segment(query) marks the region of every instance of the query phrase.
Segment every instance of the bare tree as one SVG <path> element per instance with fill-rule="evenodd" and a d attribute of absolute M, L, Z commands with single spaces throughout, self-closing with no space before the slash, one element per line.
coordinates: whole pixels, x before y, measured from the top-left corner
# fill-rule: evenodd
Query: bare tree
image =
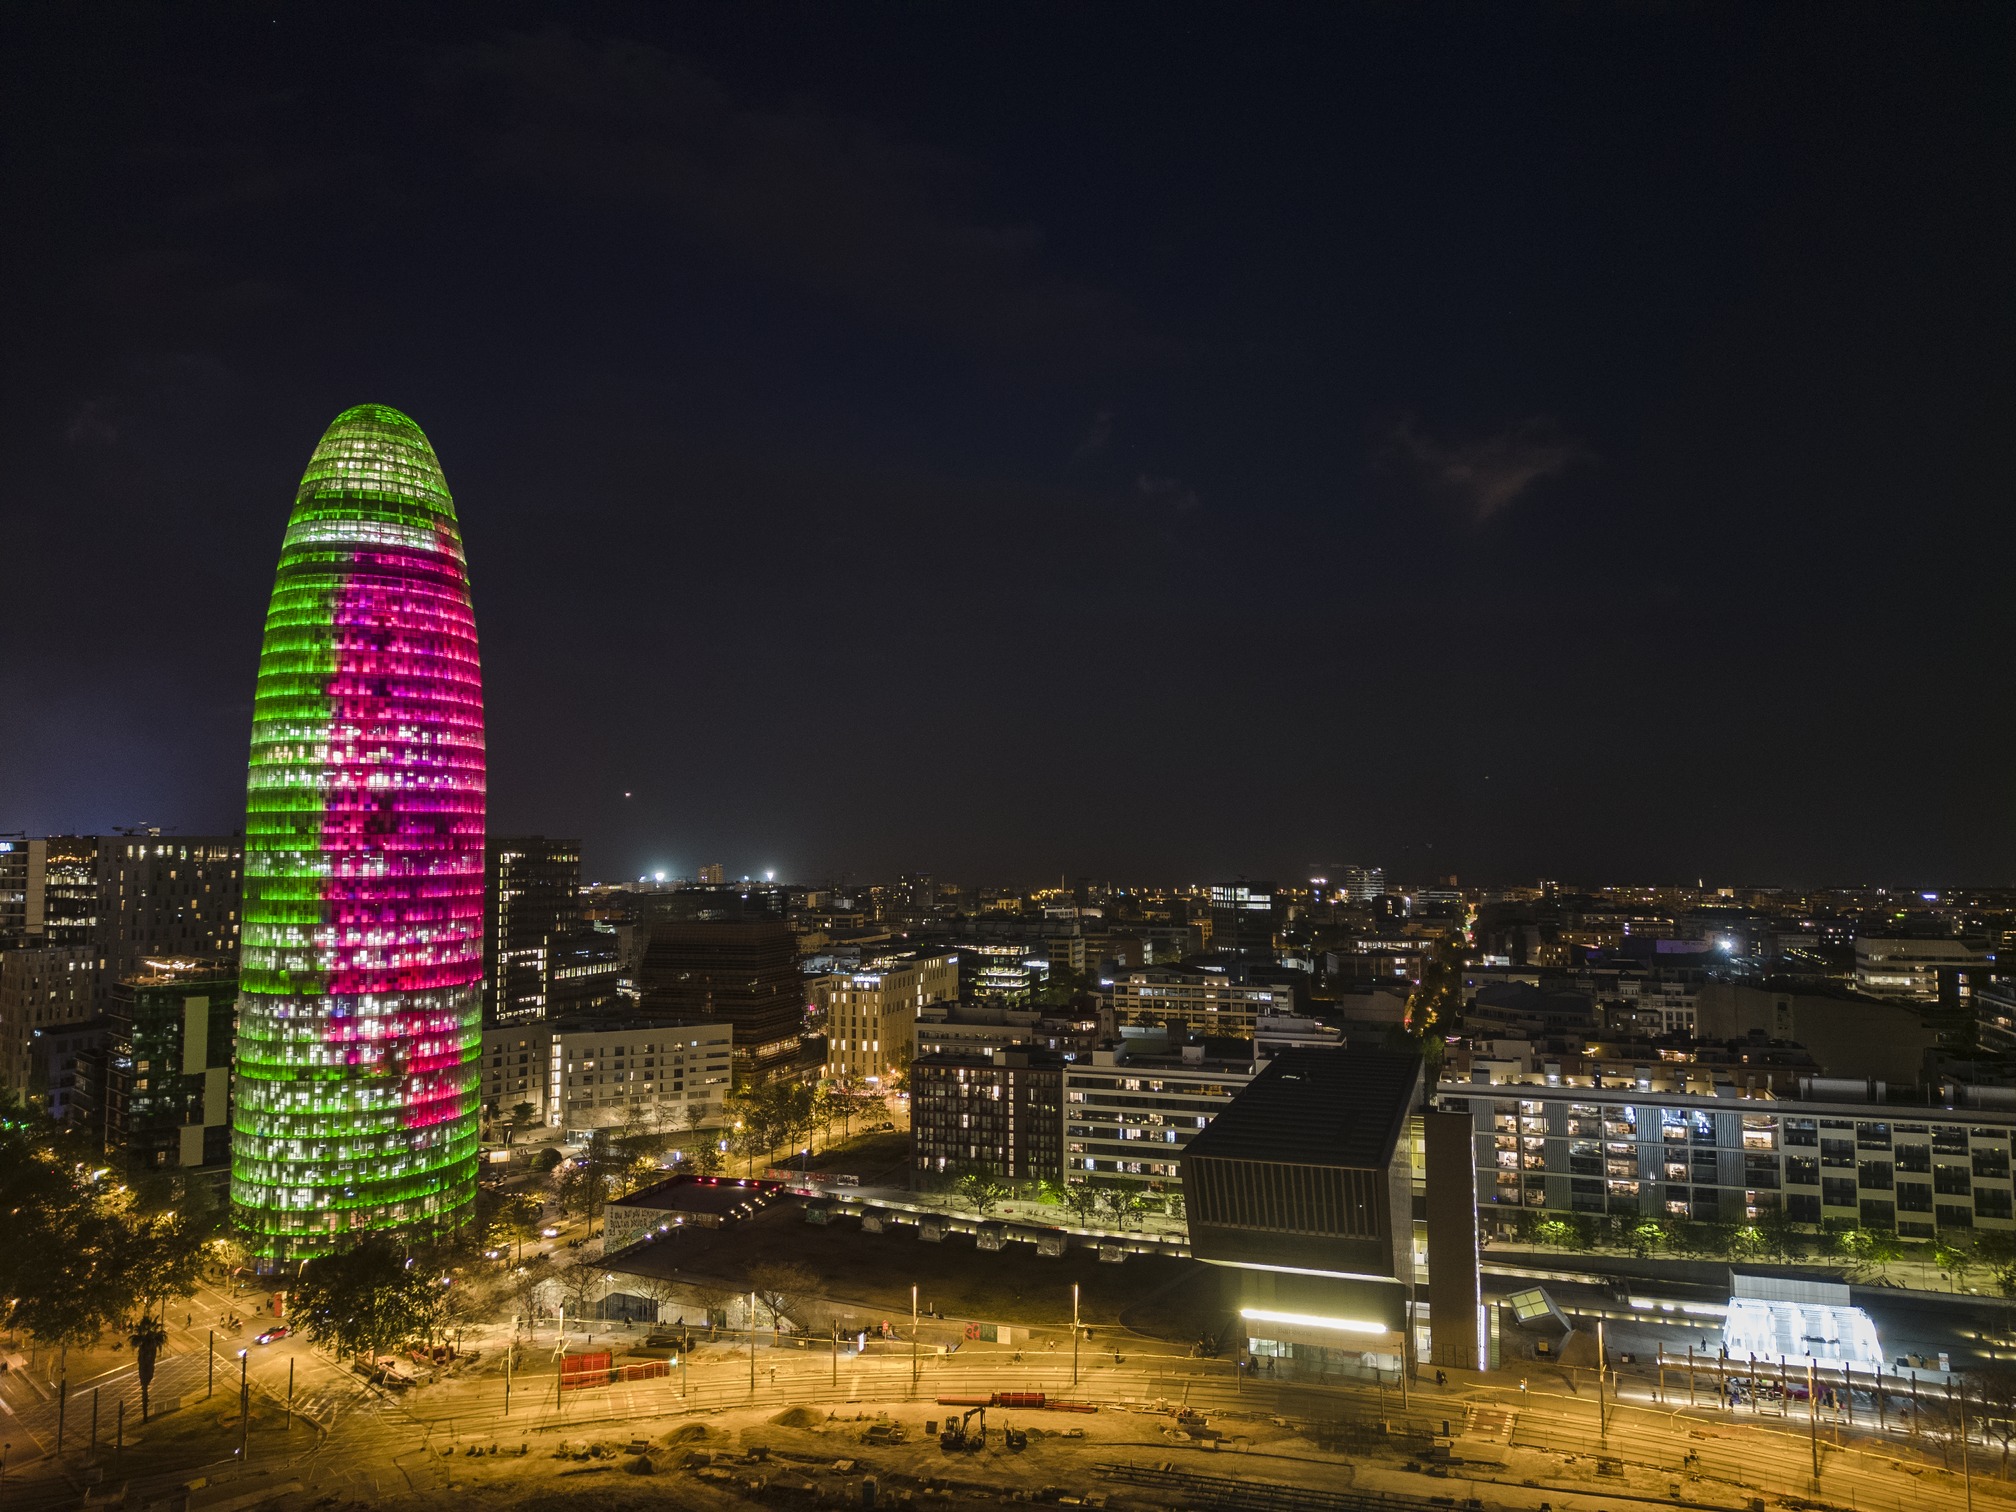
<path fill-rule="evenodd" d="M 820 1284 L 819 1275 L 796 1261 L 773 1261 L 754 1266 L 749 1273 L 750 1288 L 759 1303 L 776 1320 L 788 1320 L 796 1326 L 805 1327 L 809 1319 L 810 1303 L 816 1298 Z"/>

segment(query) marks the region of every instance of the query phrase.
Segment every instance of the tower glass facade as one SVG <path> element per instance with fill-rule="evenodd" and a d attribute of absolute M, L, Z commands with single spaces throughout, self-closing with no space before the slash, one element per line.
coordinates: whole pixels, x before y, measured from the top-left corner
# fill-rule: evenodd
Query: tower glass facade
<path fill-rule="evenodd" d="M 467 1220 L 474 1197 L 477 1143 L 485 769 L 480 673 L 466 565 L 452 500 L 433 450 L 418 425 L 394 408 L 364 404 L 339 414 L 314 450 L 291 513 L 265 629 L 255 694 L 248 791 L 232 1171 L 234 1215 L 256 1254 L 272 1264 L 325 1254 L 365 1231 L 425 1239 Z"/>

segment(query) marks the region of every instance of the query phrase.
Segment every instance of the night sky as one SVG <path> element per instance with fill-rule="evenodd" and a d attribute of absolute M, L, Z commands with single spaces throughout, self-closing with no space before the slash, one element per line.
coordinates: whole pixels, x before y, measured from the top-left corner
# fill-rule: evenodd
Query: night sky
<path fill-rule="evenodd" d="M 353 402 L 396 404 L 428 430 L 456 494 L 470 559 L 487 682 L 492 830 L 584 835 L 591 877 L 696 869 L 862 879 L 921 869 L 955 880 L 1294 878 L 1351 861 L 1472 880 L 2016 883 L 2012 420 L 2016 420 L 2016 7 L 1884 5 L 761 6 L 11 6 L 0 20 L 0 243 L 7 311 L 0 350 L 0 831 L 238 827 L 259 632 L 293 490 L 321 429 Z"/>

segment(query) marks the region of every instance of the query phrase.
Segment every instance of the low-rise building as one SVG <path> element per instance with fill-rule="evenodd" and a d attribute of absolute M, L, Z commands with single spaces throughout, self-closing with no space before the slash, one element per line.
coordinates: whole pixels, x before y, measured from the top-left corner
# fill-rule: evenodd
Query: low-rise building
<path fill-rule="evenodd" d="M 782 1183 L 762 1180 L 681 1175 L 610 1201 L 604 1207 L 604 1253 L 609 1254 L 684 1226 L 719 1228 L 752 1216 L 782 1190 Z"/>

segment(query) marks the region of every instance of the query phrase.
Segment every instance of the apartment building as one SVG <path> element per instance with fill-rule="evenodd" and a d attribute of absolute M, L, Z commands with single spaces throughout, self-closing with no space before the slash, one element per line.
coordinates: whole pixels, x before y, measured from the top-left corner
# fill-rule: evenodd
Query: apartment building
<path fill-rule="evenodd" d="M 915 1027 L 920 1010 L 932 1004 L 958 1000 L 960 956 L 954 952 L 911 951 L 883 955 L 863 963 L 862 968 L 828 978 L 824 986 L 827 1045 L 826 1074 L 831 1078 L 878 1084 L 910 1061 L 915 1053 Z"/>
<path fill-rule="evenodd" d="M 1209 1053 L 1207 1046 L 1181 1046 L 1172 1051 L 1159 1037 L 1141 1044 L 1125 1040 L 1093 1050 L 1088 1060 L 1064 1067 L 1064 1178 L 1067 1182 L 1122 1181 L 1160 1192 L 1180 1191 L 1180 1159 L 1189 1142 L 1208 1125 L 1255 1076 L 1256 1066 L 1250 1041 L 1235 1053 Z"/>
<path fill-rule="evenodd" d="M 1941 969 L 1987 965 L 1992 958 L 1984 944 L 1948 938 L 1893 938 L 1864 936 L 1855 939 L 1855 989 L 1872 997 L 1926 1003 L 1939 1000 L 1939 973 Z"/>
<path fill-rule="evenodd" d="M 599 1022 L 555 1022 L 517 1026 L 523 1037 L 545 1046 L 546 1090 L 540 1111 L 547 1129 L 688 1129 L 697 1117 L 711 1123 L 719 1119 L 734 1082 L 734 1025 L 724 1020 L 666 1020 L 662 1018 L 613 1018 Z M 516 1048 L 501 1031 L 495 1042 L 512 1062 L 506 1081 L 516 1081 Z M 484 1037 L 484 1102 L 490 1092 L 490 1033 Z M 513 1103 L 502 1103 L 500 1111 L 510 1118 Z"/>
<path fill-rule="evenodd" d="M 1260 1015 L 1293 1012 L 1293 991 L 1277 985 L 1234 981 L 1227 974 L 1169 969 L 1147 969 L 1120 974 L 1106 990 L 1118 1025 L 1179 1025 L 1194 1036 L 1251 1038 Z"/>
<path fill-rule="evenodd" d="M 1809 1078 L 1800 1097 L 1745 1096 L 1728 1084 L 1707 1092 L 1678 1090 L 1667 1080 L 1648 1075 L 1633 1085 L 1548 1085 L 1542 1077 L 1500 1083 L 1444 1082 L 1435 1089 L 1439 1108 L 1470 1115 L 1476 1147 L 1479 1205 L 1486 1218 L 1520 1209 L 1593 1214 L 1635 1214 L 1726 1222 L 1754 1221 L 1777 1213 L 1804 1225 L 1837 1220 L 1925 1239 L 1939 1230 L 2013 1227 L 2010 1141 L 2016 1132 L 2016 1098 L 1956 1087 L 1949 1102 L 1906 1102 L 1879 1084 Z M 1968 1097 L 1996 1106 L 1966 1106 Z"/>
<path fill-rule="evenodd" d="M 1058 1180 L 1061 1170 L 1063 1060 L 1055 1051 L 1014 1048 L 982 1053 L 947 1052 L 919 1057 L 912 1063 L 910 1083 L 913 1168 L 920 1179 L 934 1180 L 971 1169 L 1014 1180 Z"/>

